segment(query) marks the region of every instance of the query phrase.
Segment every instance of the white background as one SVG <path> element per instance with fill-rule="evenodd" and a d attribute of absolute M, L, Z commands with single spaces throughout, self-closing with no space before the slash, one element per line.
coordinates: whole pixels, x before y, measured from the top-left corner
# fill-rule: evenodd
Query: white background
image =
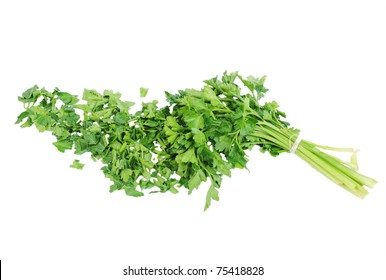
<path fill-rule="evenodd" d="M 386 279 L 385 265 L 386 261 L 385 123 L 386 63 L 386 1 L 380 1 L 42 1 L 0 1 L 1 158 L 0 215 L 0 254 L 4 279 L 172 279 L 168 277 L 130 277 L 121 275 L 126 266 L 204 268 L 213 269 L 217 266 L 264 266 L 266 273 L 261 279 Z M 99 169 L 100 165 L 90 161 L 86 155 L 79 158 L 87 164 L 83 171 L 68 168 L 74 157 L 71 152 L 61 155 L 51 143 L 55 140 L 49 133 L 38 133 L 36 129 L 21 129 L 13 123 L 23 108 L 16 97 L 34 83 L 52 90 L 55 86 L 80 96 L 84 88 L 111 89 L 122 92 L 124 100 L 138 100 L 139 86 L 150 88 L 147 100 L 164 100 L 163 90 L 173 91 L 188 87 L 201 87 L 203 80 L 221 74 L 224 70 L 237 71 L 244 75 L 267 75 L 268 99 L 277 100 L 293 125 L 302 129 L 303 137 L 322 144 L 360 148 L 359 161 L 362 172 L 378 179 L 379 183 L 364 200 L 358 199 L 327 180 L 294 155 L 286 154 L 273 158 L 254 149 L 250 154 L 249 170 L 235 170 L 231 178 L 224 178 L 219 202 L 213 204 L 209 211 L 203 212 L 207 184 L 189 196 L 183 191 L 176 195 L 169 194 L 149 195 L 138 199 L 125 196 L 123 192 L 108 193 L 109 182 Z M 236 277 L 215 276 L 213 272 L 210 277 L 181 277 L 177 279 L 240 279 Z"/>

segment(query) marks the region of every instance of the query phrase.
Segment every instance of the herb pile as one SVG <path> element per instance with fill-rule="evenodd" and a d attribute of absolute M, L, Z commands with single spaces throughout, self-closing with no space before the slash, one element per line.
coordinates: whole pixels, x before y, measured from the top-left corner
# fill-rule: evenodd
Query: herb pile
<path fill-rule="evenodd" d="M 134 103 L 121 100 L 121 93 L 106 90 L 102 93 L 92 90 L 83 90 L 82 102 L 74 95 L 55 88 L 53 92 L 35 86 L 25 91 L 19 98 L 26 110 L 18 116 L 16 123 L 22 123 L 21 128 L 35 125 L 39 132 L 50 131 L 56 138 L 55 147 L 61 152 L 74 149 L 77 156 L 89 152 L 93 160 L 100 160 L 105 165 L 101 168 L 106 177 L 113 181 L 109 191 L 124 190 L 128 196 L 143 196 L 145 192 L 168 192 L 177 193 L 179 188 L 185 187 L 190 193 L 203 182 L 210 180 L 210 186 L 206 196 L 205 210 L 209 207 L 212 200 L 219 200 L 219 190 L 223 175 L 230 176 L 232 168 L 245 168 L 248 161 L 245 151 L 259 145 L 261 152 L 269 152 L 273 157 L 295 148 L 295 153 L 318 171 L 343 188 L 361 198 L 368 194 L 364 186 L 372 187 L 377 181 L 358 173 L 354 150 L 326 147 L 304 140 L 296 142 L 299 132 L 285 121 L 285 113 L 279 110 L 276 102 L 261 102 L 267 90 L 264 86 L 265 77 L 259 78 L 249 77 L 245 79 L 236 72 L 228 74 L 226 71 L 221 78 L 216 77 L 205 81 L 202 89 L 191 89 L 179 90 L 177 94 L 165 93 L 169 106 L 158 108 L 157 101 L 142 103 L 142 109 L 134 113 L 129 112 Z M 351 162 L 346 162 L 322 151 L 322 149 L 354 153 Z M 71 167 L 82 169 L 84 165 L 76 159 Z M 140 92 L 141 98 L 147 95 L 147 89 L 141 87 Z"/>

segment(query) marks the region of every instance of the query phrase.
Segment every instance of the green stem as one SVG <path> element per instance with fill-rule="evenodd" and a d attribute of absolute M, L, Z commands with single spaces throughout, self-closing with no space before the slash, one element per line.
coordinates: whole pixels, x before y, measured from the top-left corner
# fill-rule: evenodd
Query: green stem
<path fill-rule="evenodd" d="M 350 177 L 342 167 L 342 164 L 327 159 L 328 155 L 321 151 L 317 150 L 318 151 L 312 150 L 316 147 L 305 144 L 306 142 L 301 141 L 298 148 L 295 153 L 300 157 L 299 153 L 303 153 L 303 159 L 321 173 L 341 187 L 359 197 L 362 198 L 368 193 L 363 187 L 363 183 L 359 182 L 356 175 L 354 170 Z"/>
<path fill-rule="evenodd" d="M 356 171 L 357 166 L 356 162 L 350 163 L 342 160 L 336 157 L 326 153 L 321 150 L 355 153 L 355 150 L 351 148 L 339 148 L 327 146 L 323 146 L 306 140 L 301 140 L 295 152 L 295 154 L 305 161 L 313 168 L 344 189 L 360 198 L 365 197 L 368 192 L 363 186 L 372 187 L 378 182 L 371 178 L 361 174 Z M 253 135 L 262 139 L 289 152 L 296 140 L 297 135 L 288 128 L 277 126 L 268 122 L 261 122 L 257 128 Z"/>

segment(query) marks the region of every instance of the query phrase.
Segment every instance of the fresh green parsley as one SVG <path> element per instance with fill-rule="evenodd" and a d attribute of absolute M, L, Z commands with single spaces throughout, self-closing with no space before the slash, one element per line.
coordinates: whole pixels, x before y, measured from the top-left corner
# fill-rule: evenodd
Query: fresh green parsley
<path fill-rule="evenodd" d="M 138 197 L 145 193 L 168 192 L 177 193 L 180 188 L 186 188 L 190 193 L 206 181 L 210 183 L 206 198 L 205 209 L 210 206 L 212 200 L 219 200 L 219 189 L 224 175 L 231 176 L 231 170 L 235 168 L 246 168 L 248 160 L 246 151 L 258 146 L 261 152 L 267 152 L 274 157 L 290 151 L 299 135 L 299 130 L 292 127 L 284 120 L 286 116 L 275 101 L 264 103 L 262 99 L 268 90 L 264 85 L 265 77 L 257 78 L 251 76 L 244 78 L 236 72 L 230 73 L 225 72 L 220 78 L 216 77 L 204 81 L 204 86 L 200 89 L 183 89 L 174 94 L 165 92 L 169 106 L 159 108 L 156 100 L 142 103 L 142 109 L 136 112 L 129 111 L 135 103 L 121 100 L 121 93 L 106 90 L 102 93 L 87 89 L 83 91 L 82 102 L 76 96 L 56 88 L 51 92 L 36 85 L 24 92 L 18 99 L 24 104 L 25 109 L 18 117 L 16 123 L 24 127 L 35 126 L 40 132 L 49 131 L 57 138 L 53 144 L 60 152 L 72 149 L 77 156 L 88 152 L 94 160 L 103 162 L 102 172 L 111 180 L 110 192 L 123 189 L 127 195 Z M 375 184 L 375 180 L 358 173 L 354 150 L 333 148 L 302 140 L 295 151 L 296 155 L 342 188 L 361 198 L 368 193 L 364 186 L 371 187 Z M 346 162 L 323 151 L 330 150 L 354 153 L 351 162 Z M 71 167 L 82 169 L 84 165 L 76 159 Z M 149 89 L 140 88 L 140 96 L 145 97 Z"/>
<path fill-rule="evenodd" d="M 78 169 L 82 170 L 85 165 L 86 164 L 83 164 L 78 160 L 76 158 L 70 166 L 71 168 Z"/>

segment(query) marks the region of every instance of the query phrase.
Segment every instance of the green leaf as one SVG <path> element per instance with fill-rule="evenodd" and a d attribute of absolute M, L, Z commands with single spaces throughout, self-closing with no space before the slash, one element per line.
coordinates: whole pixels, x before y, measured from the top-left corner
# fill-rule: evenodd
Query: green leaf
<path fill-rule="evenodd" d="M 140 96 L 141 98 L 146 97 L 146 96 L 148 92 L 148 88 L 145 88 L 141 87 L 140 90 Z"/>
<path fill-rule="evenodd" d="M 33 122 L 31 118 L 29 116 L 26 121 L 21 125 L 21 128 L 29 127 L 33 125 Z"/>
<path fill-rule="evenodd" d="M 227 135 L 223 135 L 219 137 L 218 137 L 216 141 L 215 148 L 217 151 L 222 152 L 227 152 L 231 149 L 232 143 L 233 143 L 232 138 Z"/>
<path fill-rule="evenodd" d="M 119 109 L 121 113 L 128 113 L 130 107 L 131 107 L 136 104 L 134 102 L 124 101 L 121 100 L 121 93 L 118 92 L 114 93 L 114 92 L 109 90 L 105 90 L 103 93 L 104 100 L 107 99 L 110 106 L 110 107 L 115 108 L 115 107 Z"/>
<path fill-rule="evenodd" d="M 227 176 L 231 176 L 231 171 L 232 166 L 229 162 L 225 161 L 222 159 L 220 154 L 216 152 L 213 152 L 213 157 L 214 165 L 220 173 L 225 175 Z"/>
<path fill-rule="evenodd" d="M 184 119 L 187 125 L 190 129 L 194 129 L 193 128 L 198 130 L 204 128 L 204 121 L 203 116 L 192 111 L 187 111 L 184 115 Z"/>
<path fill-rule="evenodd" d="M 210 101 L 211 104 L 215 106 L 222 107 L 224 107 L 223 103 L 220 100 L 217 96 L 215 91 L 210 87 L 209 86 L 205 86 L 203 89 L 203 95 L 206 100 Z"/>
<path fill-rule="evenodd" d="M 53 134 L 59 138 L 67 138 L 70 134 L 70 132 L 65 128 L 57 125 L 53 127 L 52 132 Z"/>
<path fill-rule="evenodd" d="M 98 143 L 99 141 L 99 137 L 98 133 L 86 132 L 84 132 L 83 138 L 86 144 L 89 145 L 94 145 Z"/>
<path fill-rule="evenodd" d="M 37 116 L 34 122 L 39 132 L 42 132 L 49 129 L 51 121 L 51 118 L 49 116 L 45 115 L 37 115 Z"/>
<path fill-rule="evenodd" d="M 213 183 L 208 190 L 206 198 L 206 201 L 204 211 L 208 209 L 209 208 L 211 204 L 211 200 L 219 201 L 219 194 L 217 189 Z"/>
<path fill-rule="evenodd" d="M 128 188 L 124 187 L 124 188 L 126 195 L 136 197 L 140 197 L 144 195 L 144 193 L 136 190 L 136 189 L 129 187 L 131 188 Z"/>
<path fill-rule="evenodd" d="M 22 93 L 22 97 L 25 99 L 28 99 L 32 97 L 34 92 L 37 90 L 38 90 L 38 86 L 36 85 L 34 85 L 34 86 L 28 89 Z"/>
<path fill-rule="evenodd" d="M 174 143 L 176 139 L 179 135 L 178 133 L 170 129 L 169 127 L 165 126 L 164 129 L 165 135 L 168 136 L 167 141 L 169 143 Z"/>
<path fill-rule="evenodd" d="M 71 150 L 73 145 L 73 142 L 69 140 L 63 140 L 55 142 L 53 144 L 60 152 L 64 152 L 66 150 Z"/>
<path fill-rule="evenodd" d="M 91 108 L 95 108 L 99 106 L 103 105 L 108 102 L 108 99 L 105 98 L 99 93 L 95 90 L 84 89 L 83 95 L 82 99 L 86 101 L 87 101 L 87 103 Z"/>
<path fill-rule="evenodd" d="M 228 159 L 232 166 L 238 168 L 245 168 L 247 161 L 244 151 L 241 149 L 240 148 L 237 144 L 232 147 L 228 156 Z"/>
<path fill-rule="evenodd" d="M 183 153 L 176 156 L 176 162 L 181 163 L 197 163 L 197 159 L 195 153 L 195 149 L 192 147 Z"/>
<path fill-rule="evenodd" d="M 201 131 L 195 128 L 192 128 L 193 138 L 196 144 L 198 145 L 202 145 L 206 144 L 206 139 L 205 134 Z"/>
<path fill-rule="evenodd" d="M 17 122 L 16 120 L 15 124 L 19 124 L 21 122 L 27 117 L 29 116 L 29 112 L 27 111 L 22 112 L 17 118 Z"/>
<path fill-rule="evenodd" d="M 65 104 L 70 105 L 75 104 L 80 100 L 77 97 L 66 92 L 57 92 L 57 94 L 60 100 Z"/>
<path fill-rule="evenodd" d="M 236 126 L 240 131 L 240 136 L 243 137 L 253 132 L 256 128 L 257 123 L 257 119 L 253 118 L 248 118 L 247 120 L 240 122 L 240 126 Z"/>
<path fill-rule="evenodd" d="M 82 164 L 79 160 L 75 159 L 74 162 L 69 166 L 72 168 L 78 169 L 82 170 L 85 165 L 86 164 Z"/>
<path fill-rule="evenodd" d="M 121 177 L 123 181 L 123 182 L 127 183 L 132 176 L 133 175 L 133 171 L 130 169 L 125 169 L 121 171 Z"/>
<path fill-rule="evenodd" d="M 36 85 L 34 85 L 34 86 L 28 89 L 22 93 L 22 96 L 18 97 L 18 100 L 24 103 L 26 103 L 33 102 L 37 100 L 39 96 L 40 95 L 38 86 Z M 38 94 L 35 93 L 38 92 Z"/>
<path fill-rule="evenodd" d="M 87 143 L 87 140 L 81 138 L 77 138 L 74 140 L 75 150 L 75 154 L 80 155 L 88 151 L 89 147 Z M 72 143 L 71 141 L 71 145 L 72 147 Z M 67 140 L 62 140 L 65 141 Z"/>
<path fill-rule="evenodd" d="M 204 172 L 200 169 L 195 172 L 195 173 L 190 179 L 188 183 L 189 187 L 189 195 L 193 190 L 194 189 L 198 189 L 198 188 L 201 183 L 206 181 L 207 177 Z"/>
<path fill-rule="evenodd" d="M 256 78 L 252 76 L 248 76 L 246 80 L 244 79 L 239 75 L 238 76 L 239 78 L 248 89 L 252 92 L 256 92 L 257 94 L 257 99 L 261 99 L 268 90 L 268 89 L 264 87 L 264 83 L 266 78 L 266 76 L 264 76 L 261 78 Z"/>
<path fill-rule="evenodd" d="M 180 131 L 184 129 L 184 127 L 180 125 L 177 121 L 175 117 L 169 116 L 166 118 L 166 123 L 164 123 L 174 131 Z"/>
<path fill-rule="evenodd" d="M 157 127 L 161 124 L 159 122 L 152 120 L 146 120 L 144 123 L 144 125 L 151 127 Z"/>
<path fill-rule="evenodd" d="M 157 114 L 157 105 L 158 101 L 157 100 L 153 100 L 155 101 L 144 103 L 143 101 L 142 105 L 142 109 L 143 115 L 145 118 L 154 118 Z"/>
<path fill-rule="evenodd" d="M 128 114 L 126 113 L 121 112 L 117 113 L 113 118 L 113 120 L 116 124 L 120 125 L 124 125 L 129 123 L 128 122 L 130 118 Z"/>

